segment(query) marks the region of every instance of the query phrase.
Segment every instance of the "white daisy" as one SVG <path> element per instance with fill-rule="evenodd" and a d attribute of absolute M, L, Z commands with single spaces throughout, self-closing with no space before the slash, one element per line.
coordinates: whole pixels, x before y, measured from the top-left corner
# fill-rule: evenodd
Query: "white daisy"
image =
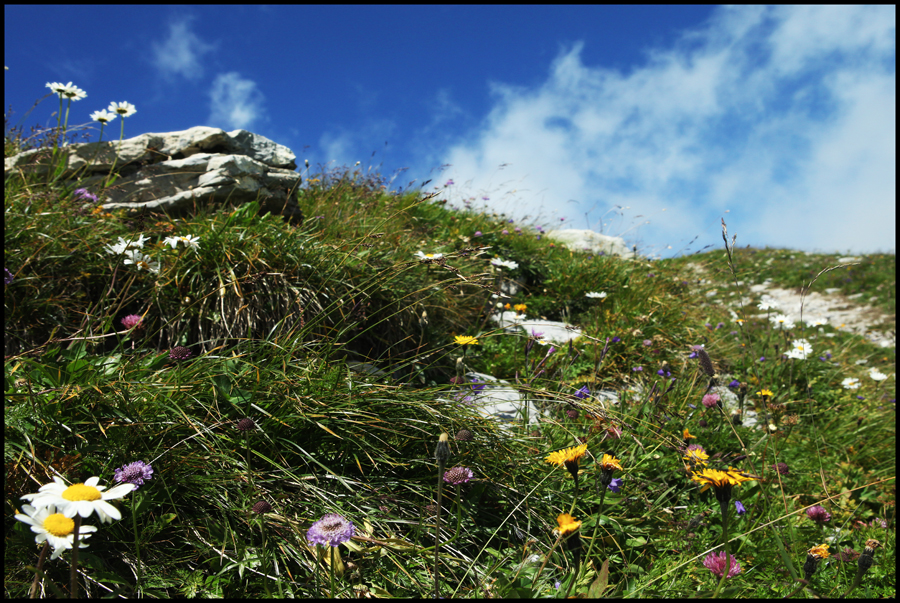
<path fill-rule="evenodd" d="M 810 327 L 815 327 L 827 325 L 828 323 L 827 319 L 821 318 L 810 318 L 803 321 Z"/>
<path fill-rule="evenodd" d="M 421 251 L 417 251 L 415 255 L 422 260 L 432 260 L 441 259 L 444 255 L 441 253 L 430 253 L 426 254 Z"/>
<path fill-rule="evenodd" d="M 54 505 L 36 508 L 27 504 L 22 506 L 23 513 L 14 515 L 16 519 L 31 525 L 31 531 L 37 534 L 35 538 L 36 543 L 48 542 L 53 548 L 51 560 L 58 558 L 65 550 L 74 548 L 74 520 L 62 514 L 58 513 Z M 88 525 L 81 525 L 79 529 L 79 549 L 89 546 L 83 541 L 89 537 L 91 532 L 96 532 L 98 528 Z"/>
<path fill-rule="evenodd" d="M 493 258 L 490 263 L 493 265 L 498 266 L 505 267 L 511 269 L 515 269 L 518 267 L 518 263 L 514 261 L 510 261 L 502 260 L 498 258 Z"/>
<path fill-rule="evenodd" d="M 127 241 L 120 236 L 118 239 L 118 243 L 114 245 L 106 245 L 105 247 L 108 253 L 115 255 L 119 255 L 124 253 L 131 248 L 136 248 L 140 249 L 143 248 L 144 243 L 149 240 L 149 237 L 145 237 L 141 233 L 137 239 Z"/>
<path fill-rule="evenodd" d="M 188 247 L 192 247 L 196 252 L 199 248 L 199 237 L 195 237 L 194 235 L 187 235 L 185 236 L 179 236 L 167 237 L 163 242 L 164 245 L 169 245 L 174 249 L 176 249 L 179 242 L 183 242 Z"/>
<path fill-rule="evenodd" d="M 841 383 L 844 389 L 858 389 L 860 386 L 860 380 L 857 378 L 848 378 L 843 379 L 842 383 Z"/>
<path fill-rule="evenodd" d="M 881 372 L 875 368 L 869 370 L 869 375 L 871 379 L 878 381 L 887 380 L 887 375 Z"/>
<path fill-rule="evenodd" d="M 591 298 L 596 298 L 600 299 L 608 297 L 606 292 L 592 292 L 594 291 L 586 293 L 586 297 Z"/>
<path fill-rule="evenodd" d="M 776 303 L 772 300 L 767 299 L 763 299 L 757 306 L 760 310 L 768 311 L 774 309 L 779 309 Z"/>
<path fill-rule="evenodd" d="M 160 264 L 154 260 L 151 256 L 143 254 L 140 250 L 127 250 L 125 252 L 126 258 L 124 262 L 126 265 L 133 264 L 139 269 L 137 270 L 145 269 L 153 273 L 159 273 Z"/>
<path fill-rule="evenodd" d="M 806 339 L 799 339 L 793 341 L 791 350 L 786 355 L 787 357 L 801 360 L 805 360 L 812 352 L 811 344 Z"/>
<path fill-rule="evenodd" d="M 795 323 L 786 315 L 780 314 L 769 318 L 775 324 L 775 328 L 782 329 L 791 329 L 795 327 Z"/>
<path fill-rule="evenodd" d="M 83 518 L 87 518 L 95 511 L 103 523 L 121 519 L 121 514 L 115 507 L 105 501 L 121 498 L 135 489 L 134 484 L 128 483 L 121 484 L 105 492 L 106 486 L 99 486 L 99 477 L 91 477 L 84 482 L 67 486 L 59 476 L 54 476 L 54 482 L 41 486 L 38 493 L 25 495 L 20 497 L 30 502 L 36 507 L 48 507 L 53 505 L 65 516 L 71 518 L 77 513 Z"/>

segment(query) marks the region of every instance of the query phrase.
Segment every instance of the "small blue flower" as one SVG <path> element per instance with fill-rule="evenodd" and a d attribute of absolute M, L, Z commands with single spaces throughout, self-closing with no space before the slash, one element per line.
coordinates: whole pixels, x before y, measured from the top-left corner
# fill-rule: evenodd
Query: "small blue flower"
<path fill-rule="evenodd" d="M 607 487 L 614 493 L 619 493 L 624 479 L 618 478 L 613 478 L 610 483 Z"/>
<path fill-rule="evenodd" d="M 735 388 L 740 387 L 740 383 L 738 380 L 734 380 L 728 384 L 728 387 L 731 388 Z"/>
<path fill-rule="evenodd" d="M 617 336 L 614 336 L 611 341 L 613 343 L 617 343 L 621 341 L 621 338 Z"/>
<path fill-rule="evenodd" d="M 579 389 L 578 391 L 575 395 L 575 397 L 579 399 L 583 399 L 591 393 L 586 385 Z"/>
<path fill-rule="evenodd" d="M 739 516 L 743 516 L 746 512 L 746 509 L 743 504 L 738 500 L 734 500 L 735 504 L 736 510 Z"/>

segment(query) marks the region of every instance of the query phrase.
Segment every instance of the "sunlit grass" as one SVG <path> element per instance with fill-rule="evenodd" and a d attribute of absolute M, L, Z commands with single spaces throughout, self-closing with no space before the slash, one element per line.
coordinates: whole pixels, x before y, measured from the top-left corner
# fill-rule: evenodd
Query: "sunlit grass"
<path fill-rule="evenodd" d="M 83 593 L 92 596 L 340 597 L 363 596 L 428 597 L 443 597 L 685 596 L 780 597 L 806 587 L 809 595 L 838 596 L 855 584 L 858 557 L 872 538 L 882 543 L 853 596 L 894 597 L 895 352 L 827 326 L 777 330 L 748 296 L 748 286 L 767 279 L 786 288 L 804 286 L 839 258 L 771 250 L 734 250 L 654 262 L 572 252 L 509 218 L 452 208 L 417 189 L 397 193 L 382 176 L 355 167 L 305 173 L 297 198 L 305 220 L 297 227 L 252 205 L 204 208 L 186 215 L 107 213 L 67 184 L 35 176 L 5 175 L 5 266 L 14 278 L 5 288 L 6 595 L 27 597 L 38 561 L 33 532 L 14 518 L 27 495 L 59 474 L 71 484 L 94 475 L 112 483 L 116 469 L 140 459 L 154 468 L 140 490 L 115 502 L 123 520 L 99 526 L 77 555 Z M 813 289 L 873 293 L 884 312 L 894 313 L 894 256 L 878 255 L 820 276 Z M 472 371 L 503 379 L 544 413 L 502 425 L 476 411 L 484 389 L 464 376 Z M 582 330 L 572 343 L 548 343 L 535 333 L 502 329 L 490 318 L 506 304 L 531 318 L 564 321 Z M 44 565 L 39 595 L 67 596 L 71 550 Z M 343 524 L 335 547 L 307 540 L 311 526 L 330 513 L 353 523 L 353 537 Z M 107 246 L 140 237 L 159 273 L 127 264 Z M 435 446 L 441 433 L 449 433 L 446 469 L 460 468 L 438 498 Z M 723 507 L 698 476 L 738 483 Z M 7 122 L 6 154 L 30 146 Z M 813 350 L 804 361 L 784 356 L 801 337 Z M 739 573 L 724 572 L 723 528 Z M 821 558 L 804 586 L 807 557 L 813 548 Z M 831 519 L 815 522 L 805 511 L 818 504 Z M 699 365 L 698 345 L 708 351 L 713 374 Z M 191 238 L 197 246 L 164 244 L 172 236 Z"/>

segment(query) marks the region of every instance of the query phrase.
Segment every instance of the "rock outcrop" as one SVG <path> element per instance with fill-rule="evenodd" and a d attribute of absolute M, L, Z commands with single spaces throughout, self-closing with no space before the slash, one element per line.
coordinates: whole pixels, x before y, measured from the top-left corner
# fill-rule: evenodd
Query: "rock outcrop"
<path fill-rule="evenodd" d="M 67 164 L 62 179 L 78 179 L 79 186 L 90 188 L 103 182 L 113 170 L 118 176 L 113 186 L 107 189 L 101 205 L 105 210 L 132 209 L 178 213 L 204 203 L 229 203 L 237 205 L 258 199 L 263 209 L 292 218 L 301 216 L 296 204 L 295 192 L 301 181 L 295 161 L 296 157 L 291 150 L 264 137 L 245 130 L 226 131 L 217 128 L 198 126 L 183 131 L 144 134 L 127 140 L 77 144 L 65 146 Z M 6 175 L 15 170 L 46 175 L 51 169 L 50 158 L 46 148 L 24 152 L 4 160 Z"/>
<path fill-rule="evenodd" d="M 609 255 L 618 255 L 624 257 L 632 257 L 635 253 L 630 250 L 622 238 L 606 235 L 589 230 L 571 229 L 551 230 L 546 232 L 547 237 L 564 245 L 574 251 L 588 251 L 596 254 L 603 253 Z"/>

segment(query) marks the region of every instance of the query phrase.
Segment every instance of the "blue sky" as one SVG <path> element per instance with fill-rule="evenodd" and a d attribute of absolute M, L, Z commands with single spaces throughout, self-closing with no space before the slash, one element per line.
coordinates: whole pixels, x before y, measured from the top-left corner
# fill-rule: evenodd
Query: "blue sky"
<path fill-rule="evenodd" d="M 6 6 L 5 16 L 5 107 L 13 106 L 13 124 L 47 92 L 46 82 L 72 82 L 89 95 L 72 105 L 69 124 L 88 124 L 89 114 L 116 101 L 129 101 L 139 112 L 125 120 L 125 137 L 202 125 L 254 131 L 288 147 L 315 166 L 363 165 L 395 179 L 392 185 L 436 187 L 457 207 L 467 198 L 521 220 L 553 227 L 587 228 L 622 237 L 648 254 L 669 255 L 721 244 L 721 217 L 740 245 L 787 247 L 810 251 L 863 253 L 895 250 L 896 193 L 895 8 L 891 6 L 811 7 L 410 7 Z M 55 124 L 56 96 L 43 100 L 22 123 Z M 121 124 L 117 120 L 106 131 L 117 138 Z"/>

